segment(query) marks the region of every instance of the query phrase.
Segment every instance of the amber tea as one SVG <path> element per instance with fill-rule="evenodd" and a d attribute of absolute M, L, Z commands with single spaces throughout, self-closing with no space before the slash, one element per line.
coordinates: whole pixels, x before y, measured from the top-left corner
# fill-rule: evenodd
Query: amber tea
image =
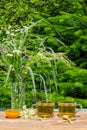
<path fill-rule="evenodd" d="M 46 102 L 48 103 L 44 102 L 38 102 L 37 105 L 37 112 L 38 116 L 43 117 L 52 117 L 53 116 L 54 104 L 53 102 Z"/>
<path fill-rule="evenodd" d="M 82 106 L 79 104 L 77 104 L 73 102 L 61 102 L 58 104 L 59 112 L 59 116 L 63 116 L 67 115 L 69 117 L 74 117 L 77 111 L 76 112 L 76 107 L 79 106 L 78 112 L 80 109 L 81 111 Z"/>

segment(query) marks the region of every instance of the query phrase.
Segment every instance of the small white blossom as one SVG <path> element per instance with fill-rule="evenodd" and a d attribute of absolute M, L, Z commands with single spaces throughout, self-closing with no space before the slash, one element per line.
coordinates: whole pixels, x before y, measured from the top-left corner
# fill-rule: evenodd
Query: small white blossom
<path fill-rule="evenodd" d="M 28 115 L 24 115 L 23 118 L 24 119 L 28 119 Z"/>
<path fill-rule="evenodd" d="M 6 34 L 10 34 L 10 31 L 8 30 L 7 29 Z"/>
<path fill-rule="evenodd" d="M 11 36 L 14 36 L 14 33 L 11 33 Z"/>
<path fill-rule="evenodd" d="M 23 111 L 22 112 L 21 110 L 20 115 L 23 116 Z"/>
<path fill-rule="evenodd" d="M 40 56 L 44 56 L 42 55 L 44 54 L 39 52 L 38 55 Z"/>
<path fill-rule="evenodd" d="M 18 55 L 21 54 L 21 51 L 19 50 L 13 50 L 13 54 L 14 53 Z"/>
<path fill-rule="evenodd" d="M 23 107 L 24 110 L 27 108 L 25 104 Z"/>
<path fill-rule="evenodd" d="M 28 114 L 29 110 L 27 109 L 25 109 L 24 112 L 24 114 Z"/>
<path fill-rule="evenodd" d="M 9 53 L 5 56 L 7 56 L 12 57 L 13 55 Z"/>
<path fill-rule="evenodd" d="M 32 108 L 27 108 L 25 104 L 23 107 L 23 111 L 21 111 L 21 117 L 24 119 L 29 119 L 42 120 L 40 119 L 42 118 L 38 117 L 37 112 L 37 110 Z"/>
<path fill-rule="evenodd" d="M 8 29 L 11 29 L 11 25 L 10 26 L 9 24 Z"/>
<path fill-rule="evenodd" d="M 36 114 L 36 110 L 34 109 L 29 109 L 29 115 L 33 116 L 34 115 Z"/>

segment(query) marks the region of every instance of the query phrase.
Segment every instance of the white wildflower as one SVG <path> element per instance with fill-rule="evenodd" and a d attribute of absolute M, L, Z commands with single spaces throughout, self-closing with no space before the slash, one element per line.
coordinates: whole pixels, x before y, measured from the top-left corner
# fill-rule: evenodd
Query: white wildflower
<path fill-rule="evenodd" d="M 29 109 L 29 115 L 33 116 L 34 115 L 36 114 L 36 110 L 34 109 Z"/>
<path fill-rule="evenodd" d="M 13 50 L 13 54 L 14 53 L 18 55 L 21 54 L 21 51 L 19 50 Z"/>
<path fill-rule="evenodd" d="M 12 57 L 13 55 L 9 53 L 5 56 L 7 56 Z"/>
<path fill-rule="evenodd" d="M 27 108 L 25 104 L 23 107 L 24 110 Z"/>
<path fill-rule="evenodd" d="M 30 119 L 41 120 L 43 118 L 38 117 L 37 112 L 37 110 L 33 108 L 26 108 L 26 105 L 23 106 L 23 111 L 21 111 L 21 117 L 24 119 Z"/>
<path fill-rule="evenodd" d="M 23 112 L 25 113 L 23 114 L 28 114 L 29 110 L 27 109 L 26 108 Z"/>
<path fill-rule="evenodd" d="M 8 29 L 11 29 L 11 25 L 10 26 L 9 24 Z"/>
<path fill-rule="evenodd" d="M 11 36 L 14 36 L 14 33 L 11 33 Z"/>
<path fill-rule="evenodd" d="M 23 116 L 23 111 L 20 111 L 20 115 Z"/>
<path fill-rule="evenodd" d="M 23 118 L 24 119 L 28 119 L 28 115 L 24 115 Z"/>
<path fill-rule="evenodd" d="M 43 53 L 38 52 L 37 55 L 42 56 L 43 56 Z"/>
<path fill-rule="evenodd" d="M 6 34 L 10 34 L 10 31 L 8 30 L 7 29 Z"/>

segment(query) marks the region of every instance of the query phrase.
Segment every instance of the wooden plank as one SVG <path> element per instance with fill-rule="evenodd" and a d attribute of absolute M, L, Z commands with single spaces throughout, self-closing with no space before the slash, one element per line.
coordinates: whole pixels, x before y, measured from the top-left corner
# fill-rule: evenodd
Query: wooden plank
<path fill-rule="evenodd" d="M 58 122 L 64 120 L 56 115 L 59 113 L 55 112 L 54 117 L 50 118 L 46 118 L 42 119 L 42 121 L 27 119 L 29 120 L 21 119 L 23 118 L 11 119 L 5 118 L 5 116 L 3 112 L 0 112 L 0 130 L 49 130 L 47 129 L 52 130 L 87 130 L 87 111 L 81 111 L 80 113 L 79 111 L 75 118 L 77 119 L 74 122 L 73 120 L 71 125 L 68 121 L 62 122 L 64 123 L 60 123 Z"/>

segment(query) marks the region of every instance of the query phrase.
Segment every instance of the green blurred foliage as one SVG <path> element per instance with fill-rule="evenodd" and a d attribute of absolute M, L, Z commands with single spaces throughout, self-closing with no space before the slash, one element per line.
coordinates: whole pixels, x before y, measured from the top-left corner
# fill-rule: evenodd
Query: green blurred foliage
<path fill-rule="evenodd" d="M 42 75 L 46 81 L 47 89 L 48 87 L 48 92 L 52 91 L 51 92 L 55 91 L 55 85 L 58 89 L 58 93 L 63 95 L 66 96 L 70 96 L 80 98 L 87 98 L 87 80 L 86 82 L 87 76 L 87 43 L 86 44 L 87 38 L 87 4 L 86 0 L 63 0 L 65 1 L 59 0 L 1 0 L 0 3 L 0 45 L 7 44 L 3 41 L 7 40 L 7 38 L 9 31 L 12 35 L 15 31 L 16 42 L 18 43 L 17 46 L 22 43 L 22 40 L 23 40 L 25 35 L 20 36 L 20 32 L 17 31 L 24 26 L 25 28 L 30 26 L 35 25 L 35 26 L 29 28 L 29 32 L 26 39 L 24 43 L 27 48 L 27 55 L 30 57 L 28 61 L 27 65 L 31 67 L 34 72 Z M 42 59 L 37 55 L 39 51 L 39 48 L 43 48 L 45 47 L 49 47 L 53 49 L 55 53 L 63 52 L 67 54 L 70 60 L 72 60 L 76 65 L 76 67 L 68 67 L 63 63 L 65 62 L 59 62 L 57 58 L 56 61 L 56 67 L 55 69 L 54 61 L 49 62 L 48 58 L 50 57 L 53 58 L 53 55 L 48 55 L 45 51 L 44 56 Z M 5 93 L 6 89 L 2 87 L 5 81 L 6 73 L 6 64 L 3 64 L 1 57 L 1 49 L 0 51 L 0 90 L 1 95 L 5 95 L 2 97 L 6 97 L 2 103 L 2 104 L 6 104 L 5 102 L 9 102 L 10 98 L 10 94 L 9 92 Z M 31 90 L 32 86 L 30 77 L 25 77 L 26 82 L 28 82 L 27 88 L 29 92 L 26 94 L 26 98 L 29 98 L 32 93 L 31 94 L 29 90 Z M 37 75 L 36 78 L 37 87 L 39 91 L 43 90 L 43 89 L 40 85 L 39 77 Z M 13 41 L 12 40 L 9 36 L 8 43 Z M 9 91 L 10 86 L 9 83 L 7 87 Z M 54 82 L 54 76 L 56 73 L 56 78 Z M 45 97 L 40 95 L 39 97 L 43 98 Z M 67 59 L 67 56 L 63 58 Z M 21 39 L 20 43 L 18 38 L 19 39 Z M 67 63 L 66 60 L 65 63 Z"/>
<path fill-rule="evenodd" d="M 72 66 L 72 69 L 68 69 L 64 74 L 61 79 L 61 76 L 59 81 L 58 85 L 59 83 L 60 92 L 62 95 L 74 97 L 75 99 L 75 97 L 85 99 L 87 98 L 87 79 L 86 81 L 87 77 L 87 70 L 85 69 L 75 68 L 77 67 L 73 68 Z"/>

